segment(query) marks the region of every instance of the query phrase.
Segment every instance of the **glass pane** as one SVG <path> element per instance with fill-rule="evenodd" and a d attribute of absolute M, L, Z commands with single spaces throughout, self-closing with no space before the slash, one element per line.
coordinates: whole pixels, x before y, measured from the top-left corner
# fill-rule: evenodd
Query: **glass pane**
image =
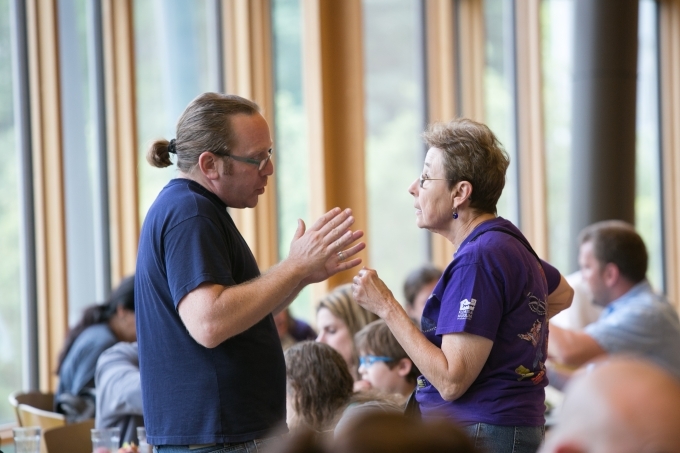
<path fill-rule="evenodd" d="M 548 184 L 549 241 L 551 262 L 559 268 L 565 270 L 571 269 L 570 252 L 563 244 L 570 244 L 568 210 L 570 194 L 568 175 L 570 175 L 571 123 L 573 12 L 574 0 L 544 0 L 542 4 L 542 45 L 547 178 Z M 657 1 L 643 0 L 640 4 L 637 101 L 636 150 L 636 226 L 647 246 L 650 258 L 648 277 L 656 288 L 663 289 L 663 262 L 659 120 L 658 71 L 658 41 Z"/>
<path fill-rule="evenodd" d="M 151 166 L 146 161 L 147 146 L 154 140 L 159 138 L 174 139 L 176 122 L 189 102 L 203 92 L 220 90 L 218 63 L 218 36 L 215 25 L 218 16 L 211 0 L 134 0 L 134 21 L 139 171 L 139 199 L 140 221 L 144 218 L 149 207 L 159 192 L 169 180 L 176 176 L 176 169 L 174 165 L 162 170 Z"/>
<path fill-rule="evenodd" d="M 368 231 L 369 265 L 377 270 L 398 299 L 403 301 L 402 287 L 406 276 L 411 270 L 428 261 L 429 249 L 426 232 L 419 230 L 415 224 L 412 196 L 406 191 L 422 170 L 425 149 L 420 136 L 424 126 L 424 95 L 423 72 L 424 65 L 421 3 L 410 0 L 363 0 L 366 137 L 366 171 L 368 198 Z"/>
<path fill-rule="evenodd" d="M 3 163 L 0 167 L 0 191 L 3 195 L 0 199 L 0 248 L 2 255 L 0 262 L 0 287 L 2 291 L 0 302 L 0 398 L 5 398 L 0 406 L 0 425 L 16 421 L 12 407 L 6 402 L 7 395 L 22 388 L 22 334 L 20 284 L 20 230 L 19 165 L 15 139 L 13 100 L 13 66 L 11 48 L 10 0 L 0 0 L 0 157 Z"/>
<path fill-rule="evenodd" d="M 662 227 L 659 117 L 660 101 L 659 97 L 658 74 L 659 59 L 657 38 L 658 34 L 657 2 L 653 0 L 641 0 L 639 12 L 639 41 L 637 91 L 636 138 L 636 198 L 635 202 L 636 226 L 647 246 L 649 254 L 648 278 L 653 286 L 659 290 L 663 290 L 663 240 Z"/>
<path fill-rule="evenodd" d="M 103 294 L 97 294 L 98 264 L 97 256 L 93 252 L 97 247 L 95 226 L 101 224 L 94 218 L 98 211 L 95 205 L 98 183 L 94 137 L 94 117 L 90 99 L 90 91 L 94 83 L 89 76 L 88 43 L 92 41 L 88 36 L 86 0 L 60 0 L 58 4 L 61 105 L 62 110 L 63 164 L 65 192 L 69 325 L 74 325 L 79 319 L 84 307 L 102 298 Z"/>
<path fill-rule="evenodd" d="M 549 262 L 564 272 L 573 270 L 570 261 L 570 251 L 566 245 L 570 244 L 569 212 L 570 194 L 571 117 L 572 73 L 573 0 L 543 0 L 541 7 L 541 33 L 544 110 L 548 220 Z"/>
<path fill-rule="evenodd" d="M 306 121 L 303 97 L 302 80 L 302 27 L 301 6 L 299 0 L 272 0 L 272 20 L 274 48 L 275 106 L 275 162 L 278 216 L 279 254 L 282 259 L 288 255 L 290 242 L 297 227 L 297 219 L 301 218 L 308 222 L 313 221 L 310 216 L 309 183 L 309 158 Z M 292 305 L 291 310 L 294 316 L 310 321 L 314 316 L 310 290 L 306 287 Z"/>
<path fill-rule="evenodd" d="M 505 188 L 497 206 L 499 215 L 519 226 L 517 174 L 516 129 L 514 45 L 514 23 L 513 0 L 484 0 L 485 29 L 485 62 L 484 85 L 485 121 L 504 146 L 510 157 L 511 164 L 507 171 Z"/>

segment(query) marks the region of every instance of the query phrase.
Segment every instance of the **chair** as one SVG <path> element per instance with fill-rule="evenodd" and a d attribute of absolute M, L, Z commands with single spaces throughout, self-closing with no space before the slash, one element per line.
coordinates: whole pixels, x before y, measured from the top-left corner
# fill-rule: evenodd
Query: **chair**
<path fill-rule="evenodd" d="M 44 444 L 48 453 L 92 453 L 91 430 L 94 426 L 94 419 L 90 419 L 84 421 L 46 430 L 43 435 Z"/>
<path fill-rule="evenodd" d="M 10 394 L 8 398 L 10 403 L 14 408 L 19 426 L 28 426 L 23 423 L 19 415 L 18 408 L 19 404 L 23 404 L 47 411 L 53 411 L 54 405 L 54 393 L 44 393 L 39 391 L 19 392 L 21 391 Z"/>
<path fill-rule="evenodd" d="M 47 450 L 44 439 L 44 433 L 48 430 L 54 428 L 62 427 L 66 425 L 65 415 L 47 410 L 40 409 L 26 404 L 20 404 L 17 406 L 18 418 L 21 420 L 22 426 L 39 426 L 42 430 L 41 453 L 47 453 Z"/>

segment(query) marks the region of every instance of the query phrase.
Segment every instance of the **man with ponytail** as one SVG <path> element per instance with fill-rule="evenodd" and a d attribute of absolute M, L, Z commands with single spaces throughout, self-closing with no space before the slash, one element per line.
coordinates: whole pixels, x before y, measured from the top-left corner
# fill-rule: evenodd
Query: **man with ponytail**
<path fill-rule="evenodd" d="M 272 315 L 286 308 L 303 287 L 360 264 L 360 259 L 353 257 L 366 246 L 356 242 L 364 233 L 349 229 L 354 222 L 350 209 L 333 208 L 308 228 L 300 219 L 287 258 L 261 275 L 252 253 L 233 221 L 227 209 L 254 208 L 274 171 L 270 130 L 256 103 L 234 95 L 206 93 L 193 100 L 179 119 L 175 139 L 155 141 L 146 158 L 155 167 L 177 166 L 179 175 L 164 187 L 146 215 L 140 238 L 135 287 L 138 299 L 139 350 L 144 414 L 148 442 L 162 452 L 193 451 L 203 453 L 214 451 L 255 451 L 285 430 L 285 361 Z"/>

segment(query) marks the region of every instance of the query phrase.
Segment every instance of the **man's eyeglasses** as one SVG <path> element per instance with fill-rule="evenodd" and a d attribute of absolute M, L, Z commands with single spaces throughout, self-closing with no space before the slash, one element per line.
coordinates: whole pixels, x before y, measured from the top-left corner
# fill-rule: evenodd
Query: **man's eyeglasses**
<path fill-rule="evenodd" d="M 258 171 L 262 171 L 270 160 L 271 161 L 273 150 L 269 148 L 267 157 L 261 160 L 256 159 L 237 156 L 229 155 L 224 156 L 240 162 L 243 162 L 258 166 Z"/>
<path fill-rule="evenodd" d="M 360 366 L 363 366 L 367 368 L 377 362 L 390 362 L 394 360 L 394 359 L 390 357 L 382 356 L 367 355 L 359 357 Z"/>
<path fill-rule="evenodd" d="M 450 179 L 440 178 L 427 178 L 422 175 L 419 178 L 419 184 L 420 188 L 423 188 L 424 181 L 441 180 L 450 181 L 454 181 Z"/>

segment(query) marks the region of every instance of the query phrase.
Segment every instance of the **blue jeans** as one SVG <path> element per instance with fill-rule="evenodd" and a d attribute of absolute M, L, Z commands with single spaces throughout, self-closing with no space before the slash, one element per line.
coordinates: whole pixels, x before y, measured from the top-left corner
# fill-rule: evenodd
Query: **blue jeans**
<path fill-rule="evenodd" d="M 274 446 L 279 444 L 284 440 L 284 436 L 277 436 L 269 438 L 260 439 L 239 443 L 215 444 L 199 448 L 194 448 L 190 449 L 188 445 L 168 445 L 154 446 L 154 453 L 260 453 L 269 449 Z"/>
<path fill-rule="evenodd" d="M 466 433 L 470 436 L 476 447 L 488 453 L 536 453 L 544 438 L 545 429 L 544 426 L 535 427 L 525 426 L 503 426 L 480 423 L 463 427 Z"/>

